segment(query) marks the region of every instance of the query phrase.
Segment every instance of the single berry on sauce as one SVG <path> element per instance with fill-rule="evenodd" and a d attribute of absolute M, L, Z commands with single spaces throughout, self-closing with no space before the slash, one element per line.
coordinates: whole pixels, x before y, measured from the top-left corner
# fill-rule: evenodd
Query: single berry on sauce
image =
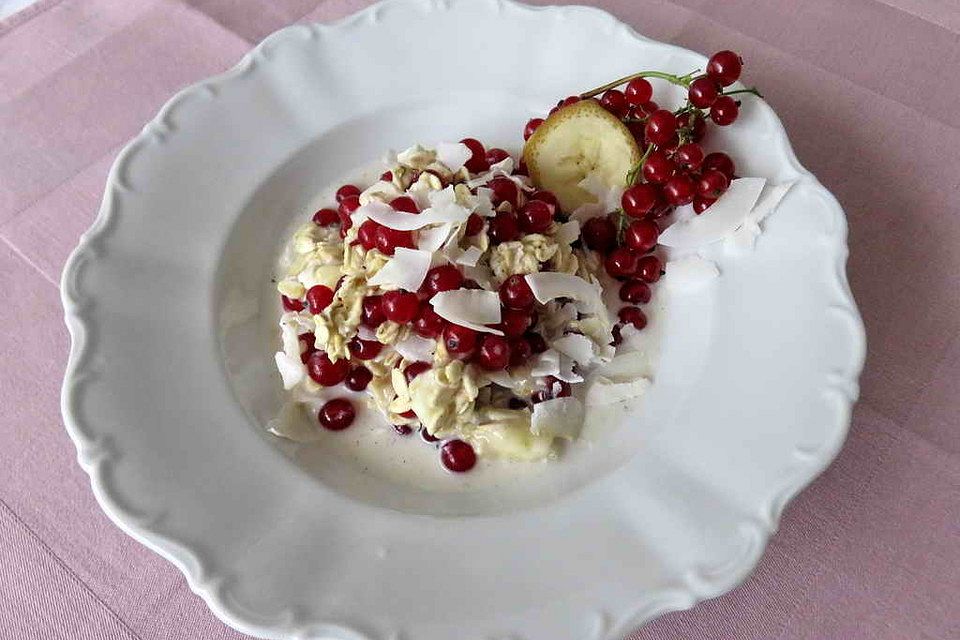
<path fill-rule="evenodd" d="M 319 411 L 318 418 L 321 425 L 328 430 L 337 431 L 345 429 L 351 425 L 355 418 L 355 410 L 352 403 L 348 400 L 343 398 L 335 398 L 325 403 Z"/>
<path fill-rule="evenodd" d="M 368 384 L 372 379 L 372 374 L 369 369 L 361 365 L 358 365 L 350 370 L 345 381 L 345 386 L 353 391 L 362 391 L 367 388 Z"/>
<path fill-rule="evenodd" d="M 455 439 L 444 443 L 440 449 L 441 462 L 445 468 L 453 472 L 460 473 L 468 471 L 474 467 L 476 463 L 476 455 L 474 449 L 468 443 Z"/>

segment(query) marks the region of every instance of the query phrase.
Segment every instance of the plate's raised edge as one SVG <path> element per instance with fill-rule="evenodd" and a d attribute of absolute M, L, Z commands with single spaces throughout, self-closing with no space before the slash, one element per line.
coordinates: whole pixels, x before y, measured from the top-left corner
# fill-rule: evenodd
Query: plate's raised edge
<path fill-rule="evenodd" d="M 67 432 L 77 447 L 79 464 L 89 476 L 96 501 L 118 527 L 174 564 L 183 574 L 191 590 L 200 596 L 220 619 L 244 633 L 275 638 L 279 627 L 295 627 L 294 637 L 305 638 L 321 635 L 347 640 L 373 640 L 373 637 L 337 624 L 313 623 L 297 620 L 296 612 L 284 611 L 269 623 L 231 602 L 226 594 L 230 576 L 214 575 L 202 559 L 187 546 L 162 534 L 158 529 L 164 514 L 142 514 L 119 500 L 110 483 L 111 467 L 121 455 L 108 437 L 99 437 L 79 412 L 85 384 L 94 379 L 103 363 L 97 361 L 88 314 L 95 304 L 95 296 L 82 290 L 81 281 L 85 266 L 104 254 L 104 244 L 118 213 L 120 195 L 135 192 L 126 181 L 126 167 L 133 156 L 177 133 L 175 113 L 180 104 L 199 96 L 215 100 L 222 85 L 259 69 L 269 62 L 270 50 L 293 39 L 315 38 L 330 30 L 352 28 L 378 20 L 386 5 L 416 4 L 427 10 L 447 10 L 458 4 L 485 2 L 494 11 L 588 13 L 609 23 L 610 29 L 644 42 L 653 42 L 602 9 L 578 5 L 533 7 L 511 0 L 384 0 L 331 24 L 293 25 L 268 36 L 228 71 L 188 87 L 177 93 L 119 154 L 110 170 L 99 214 L 65 264 L 61 280 L 61 297 L 71 344 L 61 396 L 61 409 Z M 780 120 L 765 102 L 760 102 L 777 127 L 781 145 L 790 163 L 802 177 L 803 182 L 818 190 L 827 202 L 833 216 L 835 253 L 835 298 L 827 308 L 844 321 L 852 354 L 846 366 L 829 374 L 823 393 L 837 399 L 837 420 L 826 441 L 814 449 L 794 452 L 803 467 L 760 511 L 761 517 L 740 523 L 738 527 L 744 541 L 742 550 L 720 566 L 693 569 L 677 585 L 644 595 L 632 611 L 598 630 L 598 640 L 619 638 L 664 613 L 689 608 L 703 600 L 724 594 L 742 582 L 754 569 L 787 504 L 833 461 L 841 448 L 849 428 L 852 407 L 859 394 L 858 380 L 866 354 L 865 330 L 846 278 L 847 222 L 839 203 L 797 160 Z M 656 41 L 657 45 L 690 55 L 687 49 Z M 520 630 L 510 637 L 522 638 Z"/>

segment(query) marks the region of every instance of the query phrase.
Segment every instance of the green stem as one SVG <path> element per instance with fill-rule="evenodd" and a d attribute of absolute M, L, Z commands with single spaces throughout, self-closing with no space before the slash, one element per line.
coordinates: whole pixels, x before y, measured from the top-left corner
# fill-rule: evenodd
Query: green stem
<path fill-rule="evenodd" d="M 579 95 L 583 99 L 590 98 L 627 83 L 634 79 L 650 77 L 662 79 L 680 86 L 688 87 L 692 80 L 692 76 L 699 70 L 696 70 L 683 76 L 679 76 L 657 71 L 643 71 L 626 76 Z"/>
<path fill-rule="evenodd" d="M 749 88 L 730 91 L 724 91 L 722 95 L 732 95 L 745 93 L 749 93 L 758 97 L 763 98 L 763 96 L 756 87 L 751 87 Z"/>
<path fill-rule="evenodd" d="M 629 171 L 626 177 L 626 184 L 630 185 L 634 184 L 643 167 L 646 160 L 655 147 L 651 142 L 647 147 L 638 163 Z"/>

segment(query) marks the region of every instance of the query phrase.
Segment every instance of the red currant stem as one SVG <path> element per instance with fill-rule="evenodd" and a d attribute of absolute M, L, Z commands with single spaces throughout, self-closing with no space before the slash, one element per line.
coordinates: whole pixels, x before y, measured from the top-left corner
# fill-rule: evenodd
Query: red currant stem
<path fill-rule="evenodd" d="M 634 184 L 644 165 L 646 160 L 654 149 L 654 144 L 649 143 L 641 158 L 635 166 L 628 171 L 626 178 L 626 183 L 628 186 Z"/>
<path fill-rule="evenodd" d="M 756 96 L 760 98 L 764 97 L 755 86 L 749 88 L 730 91 L 724 91 L 721 95 L 731 95 L 745 93 L 749 93 Z"/>
<path fill-rule="evenodd" d="M 627 83 L 635 79 L 649 77 L 662 79 L 687 88 L 692 81 L 694 75 L 700 70 L 698 69 L 683 76 L 679 76 L 657 71 L 643 71 L 626 76 L 584 93 L 580 94 L 581 99 L 591 98 L 604 92 Z"/>

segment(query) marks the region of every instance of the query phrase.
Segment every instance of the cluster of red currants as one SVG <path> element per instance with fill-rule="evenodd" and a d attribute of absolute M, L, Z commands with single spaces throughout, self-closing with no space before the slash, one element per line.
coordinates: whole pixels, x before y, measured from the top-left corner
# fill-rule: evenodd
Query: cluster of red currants
<path fill-rule="evenodd" d="M 701 214 L 725 192 L 735 175 L 735 165 L 730 156 L 722 152 L 706 153 L 701 144 L 707 132 L 707 119 L 719 126 L 728 126 L 738 118 L 740 104 L 732 95 L 742 93 L 759 94 L 756 89 L 727 90 L 742 74 L 742 58 L 732 51 L 720 51 L 709 58 L 704 74 L 679 76 L 655 71 L 645 71 L 625 77 L 591 91 L 559 101 L 549 114 L 579 101 L 600 96 L 599 103 L 626 125 L 643 151 L 639 164 L 630 171 L 621 201 L 621 209 L 609 215 L 590 219 L 583 226 L 582 237 L 586 246 L 604 255 L 607 274 L 621 281 L 620 299 L 628 304 L 619 310 L 620 325 L 615 329 L 615 342 L 621 326 L 629 324 L 641 330 L 646 324 L 646 317 L 638 305 L 649 302 L 651 293 L 649 285 L 657 281 L 663 273 L 661 259 L 654 255 L 660 232 L 656 219 L 666 216 L 674 207 L 692 204 L 695 214 Z M 660 108 L 653 100 L 653 87 L 647 78 L 659 78 L 687 89 L 687 101 L 675 111 Z M 526 124 L 523 138 L 528 139 L 545 120 L 535 117 Z"/>

